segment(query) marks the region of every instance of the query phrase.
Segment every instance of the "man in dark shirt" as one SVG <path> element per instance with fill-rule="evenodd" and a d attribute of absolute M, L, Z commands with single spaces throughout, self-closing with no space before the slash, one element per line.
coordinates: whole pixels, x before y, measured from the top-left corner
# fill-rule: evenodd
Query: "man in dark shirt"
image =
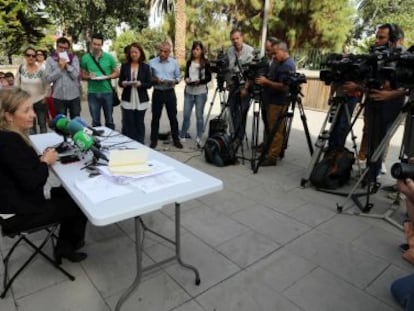
<path fill-rule="evenodd" d="M 289 103 L 289 88 L 283 82 L 288 75 L 295 72 L 296 70 L 295 64 L 292 58 L 290 57 L 286 43 L 282 41 L 276 41 L 272 46 L 274 58 L 274 62 L 272 64 L 267 77 L 263 76 L 258 77 L 254 82 L 263 87 L 263 100 L 267 108 L 267 119 L 269 130 L 269 139 L 272 141 L 266 158 L 261 164 L 263 166 L 271 166 L 277 164 L 277 158 L 279 157 L 282 150 L 283 140 L 285 129 L 284 122 L 281 122 L 279 127 L 273 137 L 271 137 L 272 128 L 276 124 L 278 119 L 284 117 Z"/>

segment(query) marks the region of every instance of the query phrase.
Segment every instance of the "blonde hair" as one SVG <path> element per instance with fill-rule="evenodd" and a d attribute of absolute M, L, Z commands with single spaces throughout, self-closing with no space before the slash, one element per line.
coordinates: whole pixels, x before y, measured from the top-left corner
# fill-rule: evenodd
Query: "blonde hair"
<path fill-rule="evenodd" d="M 13 123 L 8 121 L 6 118 L 6 113 L 13 114 L 17 111 L 20 105 L 30 98 L 30 95 L 25 91 L 19 88 L 9 88 L 5 89 L 0 89 L 0 130 L 12 131 L 17 133 L 22 136 L 23 139 L 30 144 L 30 141 L 28 137 L 28 133 L 22 131 L 14 127 Z"/>

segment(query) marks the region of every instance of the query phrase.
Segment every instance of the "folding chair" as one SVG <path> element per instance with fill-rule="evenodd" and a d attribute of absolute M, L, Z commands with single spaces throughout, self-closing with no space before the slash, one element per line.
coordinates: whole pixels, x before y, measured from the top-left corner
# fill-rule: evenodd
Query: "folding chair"
<path fill-rule="evenodd" d="M 59 226 L 59 223 L 52 223 L 49 224 L 33 228 L 22 231 L 10 232 L 6 232 L 2 231 L 3 236 L 11 238 L 19 237 L 18 238 L 6 255 L 3 260 L 4 266 L 4 274 L 3 283 L 4 289 L 0 296 L 3 299 L 11 286 L 13 282 L 17 277 L 34 258 L 39 254 L 42 256 L 50 263 L 68 277 L 71 281 L 75 281 L 75 277 L 68 273 L 68 272 L 58 265 L 56 261 L 42 251 L 42 249 L 50 240 L 54 249 L 55 244 L 54 241 L 57 237 L 55 233 Z M 33 253 L 29 257 L 17 271 L 13 275 L 9 280 L 9 261 L 16 247 L 23 241 L 33 249 Z M 45 231 L 47 232 L 46 236 L 40 244 L 39 246 L 35 245 L 28 237 L 29 235 L 41 231 Z"/>

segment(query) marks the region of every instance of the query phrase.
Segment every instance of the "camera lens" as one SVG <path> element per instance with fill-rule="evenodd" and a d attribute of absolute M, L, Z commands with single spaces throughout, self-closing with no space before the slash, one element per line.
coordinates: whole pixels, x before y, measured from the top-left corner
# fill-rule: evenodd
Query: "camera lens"
<path fill-rule="evenodd" d="M 404 179 L 409 178 L 414 179 L 414 166 L 413 164 L 403 163 L 396 163 L 392 165 L 391 170 L 391 174 L 393 178 L 398 179 Z"/>

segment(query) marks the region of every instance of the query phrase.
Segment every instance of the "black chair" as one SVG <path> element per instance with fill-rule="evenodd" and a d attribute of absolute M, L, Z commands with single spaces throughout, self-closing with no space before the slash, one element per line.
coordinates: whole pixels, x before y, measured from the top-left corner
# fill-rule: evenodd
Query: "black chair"
<path fill-rule="evenodd" d="M 13 245 L 3 260 L 4 266 L 4 274 L 3 283 L 4 287 L 3 291 L 0 296 L 3 299 L 11 286 L 13 282 L 17 277 L 34 258 L 39 254 L 42 256 L 57 269 L 67 276 L 71 281 L 75 281 L 75 277 L 70 274 L 65 270 L 57 264 L 56 260 L 52 258 L 43 252 L 43 247 L 50 241 L 52 244 L 54 250 L 55 246 L 55 240 L 57 237 L 55 233 L 59 227 L 59 223 L 52 223 L 46 225 L 22 231 L 11 232 L 2 230 L 3 237 L 7 237 L 12 238 L 18 237 L 18 238 Z M 33 253 L 29 257 L 17 271 L 13 275 L 9 280 L 9 261 L 16 247 L 23 241 L 33 249 Z M 30 234 L 37 233 L 42 231 L 46 231 L 46 236 L 41 243 L 37 246 L 28 238 Z M 0 222 L 1 224 L 1 217 Z"/>

